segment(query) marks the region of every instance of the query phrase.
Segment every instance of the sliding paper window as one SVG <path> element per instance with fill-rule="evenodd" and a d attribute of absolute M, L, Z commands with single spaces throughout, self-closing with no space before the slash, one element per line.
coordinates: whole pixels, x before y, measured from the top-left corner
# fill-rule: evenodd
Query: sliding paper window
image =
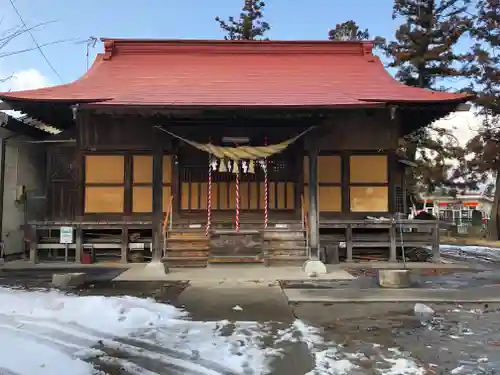
<path fill-rule="evenodd" d="M 386 212 L 389 210 L 388 203 L 388 162 L 387 155 L 351 155 L 349 161 L 350 187 L 349 185 L 350 203 L 350 210 L 353 212 Z"/>
<path fill-rule="evenodd" d="M 124 164 L 124 155 L 85 155 L 85 206 L 84 204 L 85 213 L 123 213 L 124 209 Z"/>

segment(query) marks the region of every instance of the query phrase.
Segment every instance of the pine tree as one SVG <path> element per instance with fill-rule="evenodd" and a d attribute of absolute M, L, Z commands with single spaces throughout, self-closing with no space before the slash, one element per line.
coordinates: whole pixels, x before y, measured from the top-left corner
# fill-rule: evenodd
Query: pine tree
<path fill-rule="evenodd" d="M 408 85 L 424 88 L 436 88 L 441 78 L 458 77 L 463 76 L 463 70 L 456 64 L 465 61 L 466 54 L 457 54 L 454 48 L 461 38 L 470 31 L 472 24 L 468 11 L 472 0 L 395 0 L 393 11 L 393 19 L 401 18 L 404 22 L 400 25 L 395 34 L 395 40 L 383 44 L 382 48 L 389 59 L 388 67 L 397 68 L 396 78 Z"/>
<path fill-rule="evenodd" d="M 226 40 L 255 40 L 268 39 L 264 37 L 270 29 L 269 23 L 263 20 L 263 11 L 265 7 L 264 1 L 256 0 L 245 0 L 244 6 L 238 18 L 230 17 L 225 21 L 216 16 L 215 20 L 219 23 L 220 28 L 228 35 L 224 36 Z"/>
<path fill-rule="evenodd" d="M 463 77 L 465 73 L 461 66 L 466 63 L 466 54 L 457 54 L 455 46 L 470 31 L 472 24 L 468 11 L 471 0 L 395 0 L 393 8 L 393 19 L 401 19 L 402 23 L 396 31 L 394 40 L 388 41 L 379 38 L 378 45 L 388 60 L 387 67 L 396 69 L 396 79 L 410 86 L 432 89 L 444 89 L 440 86 L 449 78 Z M 418 166 L 409 177 L 415 192 L 418 184 L 429 192 L 438 187 L 449 187 L 459 179 L 452 175 L 449 160 L 461 158 L 464 153 L 449 130 L 435 127 L 433 129 L 422 128 L 404 138 L 402 152 L 407 159 L 417 162 Z"/>
<path fill-rule="evenodd" d="M 328 34 L 329 40 L 336 41 L 361 40 L 368 40 L 370 37 L 370 35 L 367 28 L 363 30 L 358 26 L 356 22 L 352 20 L 349 20 L 342 23 L 337 24 L 335 28 L 330 30 Z"/>
<path fill-rule="evenodd" d="M 488 232 L 491 239 L 498 240 L 500 232 L 498 218 L 500 199 L 500 60 L 500 0 L 481 0 L 476 7 L 477 12 L 472 33 L 475 40 L 469 56 L 472 67 L 466 71 L 474 76 L 473 87 L 478 96 L 477 102 L 483 122 L 475 137 L 467 144 L 467 150 L 471 158 L 468 163 L 469 167 L 469 178 L 478 180 L 486 184 L 491 192 L 491 178 L 495 178 L 494 200 Z"/>

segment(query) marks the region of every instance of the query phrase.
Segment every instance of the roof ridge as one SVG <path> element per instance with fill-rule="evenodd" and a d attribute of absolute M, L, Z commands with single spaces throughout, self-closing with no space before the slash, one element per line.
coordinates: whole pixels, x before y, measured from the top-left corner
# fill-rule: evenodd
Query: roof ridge
<path fill-rule="evenodd" d="M 116 54 L 168 54 L 172 53 L 191 54 L 195 53 L 202 54 L 304 54 L 312 55 L 319 54 L 330 54 L 356 56 L 372 56 L 373 42 L 369 41 L 345 41 L 340 42 L 328 41 L 239 41 L 213 40 L 158 40 L 120 39 L 102 38 L 104 45 L 104 59 L 108 60 Z"/>

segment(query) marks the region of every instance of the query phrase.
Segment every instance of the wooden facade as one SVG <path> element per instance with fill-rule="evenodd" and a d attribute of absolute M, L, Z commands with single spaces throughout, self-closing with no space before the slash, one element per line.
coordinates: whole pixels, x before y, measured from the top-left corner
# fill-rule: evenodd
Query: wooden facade
<path fill-rule="evenodd" d="M 421 223 L 432 227 L 420 237 L 404 230 L 418 225 L 395 219 L 396 215 L 406 213 L 403 171 L 396 154 L 401 137 L 451 111 L 468 97 L 402 87 L 391 79 L 371 53 L 371 46 L 363 42 L 334 43 L 288 42 L 121 41 L 105 40 L 105 50 L 85 79 L 71 84 L 80 88 L 71 95 L 57 87 L 36 92 L 0 95 L 12 107 L 59 125 L 63 132 L 77 141 L 72 144 L 53 144 L 48 147 L 47 211 L 45 220 L 31 223 L 31 259 L 36 262 L 39 250 L 65 248 L 65 258 L 80 262 L 85 254 L 95 255 L 106 250 L 122 262 L 162 258 L 172 266 L 204 266 L 212 262 L 261 262 L 267 264 L 299 263 L 320 256 L 321 242 L 345 243 L 347 261 L 353 261 L 353 247 L 381 247 L 385 258 L 396 261 L 398 251 L 406 235 L 413 245 L 437 244 L 437 223 Z M 268 186 L 262 170 L 240 174 L 239 199 L 241 231 L 235 231 L 236 191 L 235 174 L 214 170 L 209 197 L 209 156 L 191 145 L 168 134 L 166 130 L 191 141 L 224 145 L 224 138 L 244 137 L 250 146 L 260 146 L 282 142 L 312 128 L 283 151 L 268 159 Z M 268 78 L 250 74 L 238 64 L 231 63 L 232 71 L 219 69 L 228 54 L 244 63 L 265 57 Z M 143 68 L 151 73 L 147 77 L 132 77 L 126 69 L 134 55 L 149 55 Z M 356 83 L 341 74 L 340 69 L 357 69 L 358 76 L 379 81 L 370 86 L 379 88 L 361 92 L 365 81 Z M 74 226 L 76 238 L 72 245 L 57 244 L 58 228 L 65 225 Z M 293 80 L 281 74 L 283 59 L 288 57 L 289 71 Z M 316 76 L 309 71 L 316 61 L 326 70 Z M 211 210 L 211 227 L 205 232 L 209 206 Z M 232 84 L 244 77 L 242 86 Z M 365 229 L 376 231 L 366 237 Z M 259 92 L 268 95 L 263 98 L 255 96 Z M 170 66 L 168 74 L 161 67 Z M 194 97 L 204 90 L 201 98 Z M 264 218 L 267 210 L 268 227 Z M 159 77 L 150 82 L 148 77 Z"/>

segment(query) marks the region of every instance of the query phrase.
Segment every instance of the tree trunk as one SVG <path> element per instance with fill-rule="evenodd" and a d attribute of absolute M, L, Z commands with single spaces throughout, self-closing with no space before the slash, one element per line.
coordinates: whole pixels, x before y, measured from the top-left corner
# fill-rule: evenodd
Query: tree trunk
<path fill-rule="evenodd" d="M 500 195 L 500 171 L 496 172 L 495 190 L 494 195 L 494 199 L 490 215 L 490 219 L 488 223 L 488 235 L 489 239 L 495 241 L 499 239 L 498 216 L 499 211 Z"/>

